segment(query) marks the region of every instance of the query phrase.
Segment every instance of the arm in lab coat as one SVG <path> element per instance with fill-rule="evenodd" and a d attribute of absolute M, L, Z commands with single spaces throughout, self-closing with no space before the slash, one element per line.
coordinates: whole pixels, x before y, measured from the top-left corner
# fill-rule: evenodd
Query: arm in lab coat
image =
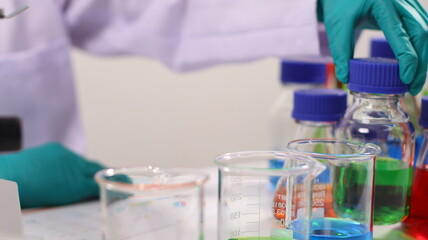
<path fill-rule="evenodd" d="M 188 70 L 205 67 L 220 63 L 252 60 L 264 57 L 303 54 L 318 54 L 318 49 L 315 0 L 157 0 L 77 0 L 68 2 L 65 8 L 66 19 L 73 45 L 95 54 L 108 55 L 120 55 L 125 54 L 138 55 L 157 59 L 176 70 Z"/>

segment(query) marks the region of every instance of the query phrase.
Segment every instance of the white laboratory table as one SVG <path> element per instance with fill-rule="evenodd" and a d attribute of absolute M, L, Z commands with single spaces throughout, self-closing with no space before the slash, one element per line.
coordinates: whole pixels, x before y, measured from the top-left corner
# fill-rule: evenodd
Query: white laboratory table
<path fill-rule="evenodd" d="M 32 240 L 101 240 L 100 215 L 99 201 L 94 201 L 61 207 L 39 210 L 24 211 L 24 226 L 27 239 Z M 205 240 L 216 240 L 217 222 L 216 216 L 217 214 L 217 182 L 217 173 L 215 169 L 211 168 L 203 170 L 210 174 L 210 179 L 206 185 L 205 190 L 205 208 L 204 216 Z M 374 240 L 407 240 L 414 239 L 400 231 L 400 224 L 377 227 L 374 228 Z"/>

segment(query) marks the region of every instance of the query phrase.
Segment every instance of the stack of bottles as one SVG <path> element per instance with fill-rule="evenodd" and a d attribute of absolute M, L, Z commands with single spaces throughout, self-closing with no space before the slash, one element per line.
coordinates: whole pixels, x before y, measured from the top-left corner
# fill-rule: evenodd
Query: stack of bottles
<path fill-rule="evenodd" d="M 373 210 L 373 225 L 388 225 L 402 222 L 406 229 L 413 233 L 425 234 L 423 239 L 428 239 L 428 213 L 426 205 L 428 201 L 428 165 L 428 97 L 423 98 L 420 126 L 424 128 L 424 140 L 414 171 L 415 139 L 415 128 L 406 111 L 406 103 L 404 99 L 409 87 L 402 82 L 399 75 L 398 62 L 391 58 L 387 58 L 354 59 L 350 61 L 349 89 L 353 99 L 351 104 L 346 107 L 346 93 L 339 90 L 313 89 L 294 90 L 293 110 L 286 110 L 295 120 L 295 125 L 283 124 L 288 135 L 293 135 L 294 139 L 321 138 L 330 138 L 343 139 L 362 144 L 372 143 L 380 146 L 381 152 L 375 160 L 374 183 L 374 195 L 371 200 L 373 203 L 368 211 Z M 347 214 L 352 218 L 357 218 L 358 212 L 341 212 L 337 205 L 345 200 L 338 198 L 337 189 L 334 177 L 335 173 L 326 171 L 317 177 L 312 189 L 313 199 L 312 219 L 322 217 L 327 218 Z M 346 200 L 350 205 L 358 206 L 358 183 L 353 191 L 349 191 Z M 378 56 L 383 54 L 380 45 L 385 46 L 380 39 L 372 42 L 372 56 Z M 271 168 L 282 168 L 284 164 L 273 159 L 269 162 Z M 344 237 L 332 232 L 330 237 L 335 238 L 348 239 Z M 325 149 L 318 149 L 314 148 L 314 152 L 320 153 L 329 152 Z M 363 237 L 351 239 L 372 239 L 370 234 Z M 355 178 L 360 179 L 365 173 L 360 171 Z M 317 196 L 323 196 L 322 205 L 317 205 L 320 201 Z M 312 228 L 312 239 L 317 239 L 316 234 Z M 276 150 L 283 150 L 284 142 L 281 142 L 281 148 Z M 270 179 L 274 186 L 277 179 Z M 334 187 L 328 190 L 327 185 Z M 348 178 L 353 176 L 350 171 Z M 415 170 L 415 178 L 412 177 Z M 321 239 L 331 239 L 327 237 Z"/>
<path fill-rule="evenodd" d="M 271 110 L 271 123 L 272 149 L 277 151 L 284 150 L 288 142 L 293 140 L 295 132 L 294 130 L 297 126 L 295 122 L 291 117 L 291 113 L 293 106 L 293 92 L 296 90 L 303 89 L 322 88 L 326 85 L 330 78 L 329 77 L 331 71 L 330 67 L 331 60 L 327 58 L 306 59 L 302 57 L 299 59 L 284 59 L 281 64 L 280 80 L 282 89 L 280 94 L 277 98 Z"/>

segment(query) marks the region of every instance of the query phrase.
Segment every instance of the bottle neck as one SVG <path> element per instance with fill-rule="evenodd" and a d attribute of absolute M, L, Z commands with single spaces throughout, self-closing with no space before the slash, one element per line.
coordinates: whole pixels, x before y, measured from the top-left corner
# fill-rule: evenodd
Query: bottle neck
<path fill-rule="evenodd" d="M 338 123 L 336 122 L 326 122 L 312 121 L 308 121 L 296 120 L 296 123 L 303 127 L 333 127 Z"/>
<path fill-rule="evenodd" d="M 298 127 L 296 132 L 295 139 L 321 138 L 334 138 L 334 130 L 336 126 L 337 122 L 329 122 L 307 121 L 299 121 L 297 120 Z"/>
<path fill-rule="evenodd" d="M 306 89 L 319 88 L 323 86 L 323 84 L 319 83 L 305 83 L 289 82 L 285 82 L 287 83 L 282 83 L 281 85 L 283 89 L 291 89 L 289 88 L 296 89 Z"/>
<path fill-rule="evenodd" d="M 351 105 L 348 109 L 347 113 L 345 117 L 350 117 L 349 114 L 352 114 L 352 118 L 355 120 L 360 120 L 365 122 L 369 121 L 382 122 L 408 122 L 409 120 L 408 114 L 407 114 L 402 106 L 402 100 L 404 100 L 404 94 L 375 94 L 355 92 L 351 92 L 353 97 L 353 101 Z"/>
<path fill-rule="evenodd" d="M 357 101 L 361 103 L 371 104 L 372 105 L 380 105 L 378 106 L 385 105 L 389 105 L 392 103 L 396 104 L 400 104 L 400 99 L 404 98 L 404 94 L 374 94 L 368 93 L 354 92 L 350 92 L 354 99 L 354 102 Z"/>

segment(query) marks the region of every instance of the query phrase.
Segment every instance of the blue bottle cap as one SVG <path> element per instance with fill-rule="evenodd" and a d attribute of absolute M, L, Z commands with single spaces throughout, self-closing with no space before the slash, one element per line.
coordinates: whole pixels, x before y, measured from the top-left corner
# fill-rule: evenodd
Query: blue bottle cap
<path fill-rule="evenodd" d="M 371 41 L 371 45 L 370 56 L 373 58 L 390 58 L 394 59 L 396 58 L 393 51 L 388 42 L 385 38 L 373 38 Z"/>
<path fill-rule="evenodd" d="M 281 80 L 282 84 L 292 83 L 303 84 L 325 84 L 327 77 L 327 62 L 311 62 L 303 60 L 299 60 L 283 59 L 281 65 Z"/>
<path fill-rule="evenodd" d="M 381 94 L 401 94 L 408 91 L 408 86 L 401 81 L 399 74 L 399 68 L 397 60 L 393 59 L 379 58 L 368 58 L 366 59 L 354 59 L 350 60 L 350 68 L 348 88 L 351 91 L 368 93 Z"/>
<path fill-rule="evenodd" d="M 428 128 L 428 96 L 423 96 L 425 97 L 422 97 L 421 109 L 421 113 L 419 121 L 419 124 L 424 128 Z"/>
<path fill-rule="evenodd" d="M 347 94 L 345 91 L 336 89 L 305 89 L 303 90 L 296 90 L 294 93 L 294 109 L 293 107 L 292 117 L 297 120 L 310 121 L 324 121 L 329 122 L 338 121 L 344 114 L 346 110 L 347 106 Z"/>

